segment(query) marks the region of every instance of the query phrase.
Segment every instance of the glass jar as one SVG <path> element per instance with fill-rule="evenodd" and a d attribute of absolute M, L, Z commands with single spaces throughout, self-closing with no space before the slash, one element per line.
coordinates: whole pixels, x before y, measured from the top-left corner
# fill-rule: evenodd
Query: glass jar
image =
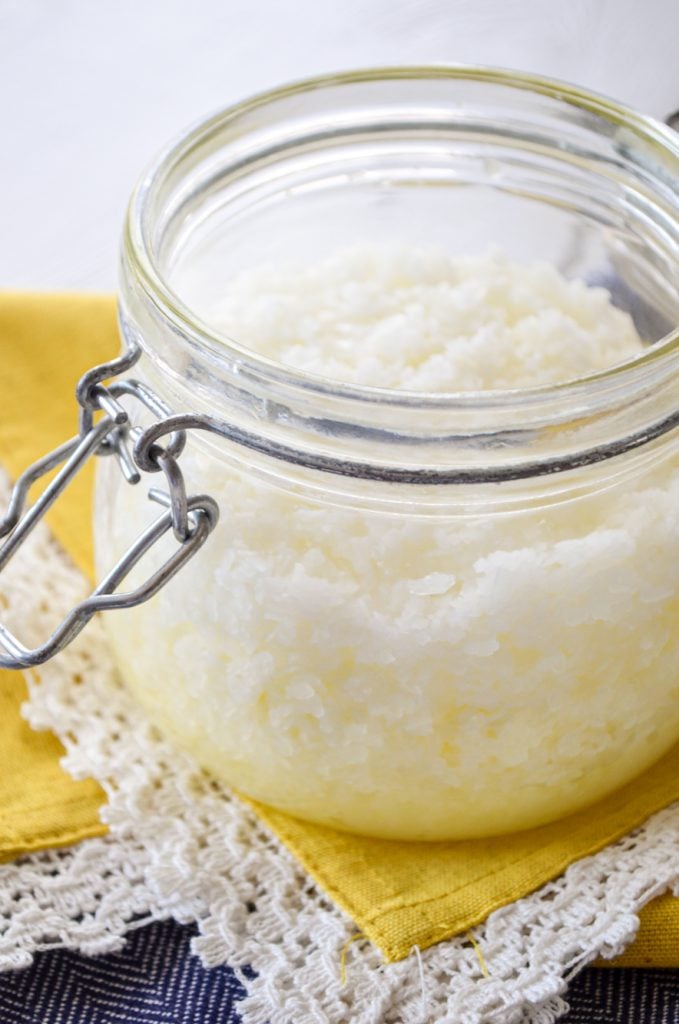
<path fill-rule="evenodd" d="M 120 312 L 123 334 L 143 349 L 137 375 L 174 411 L 209 415 L 214 431 L 191 433 L 180 462 L 189 486 L 217 498 L 221 521 L 199 554 L 148 604 L 106 617 L 108 634 L 124 679 L 155 721 L 214 774 L 254 798 L 311 821 L 382 837 L 436 840 L 489 835 L 536 826 L 593 802 L 645 769 L 679 739 L 679 300 L 679 146 L 673 132 L 608 100 L 544 79 L 486 69 L 445 67 L 365 71 L 316 79 L 256 97 L 201 124 L 161 156 L 133 192 L 123 241 Z M 585 378 L 519 390 L 432 394 L 353 385 L 298 371 L 257 354 L 215 328 L 211 311 L 237 273 L 266 261 L 308 263 L 356 241 L 408 246 L 425 241 L 456 255 L 478 254 L 493 243 L 515 260 L 545 259 L 565 275 L 608 287 L 615 304 L 628 311 L 648 346 L 638 358 Z M 143 488 L 128 487 L 109 458 L 99 468 L 95 534 L 100 570 L 110 565 L 155 514 Z"/>

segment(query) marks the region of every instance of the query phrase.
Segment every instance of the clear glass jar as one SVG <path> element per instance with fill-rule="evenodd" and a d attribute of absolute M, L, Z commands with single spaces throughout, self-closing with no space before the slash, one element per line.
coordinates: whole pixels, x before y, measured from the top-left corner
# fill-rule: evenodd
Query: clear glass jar
<path fill-rule="evenodd" d="M 362 833 L 410 839 L 457 839 L 527 828 L 568 814 L 619 786 L 651 764 L 679 738 L 679 293 L 679 146 L 672 132 L 613 103 L 558 83 L 489 69 L 437 68 L 367 71 L 318 79 L 254 98 L 202 124 L 162 155 L 138 185 L 129 208 L 122 254 L 121 325 L 143 348 L 139 374 L 175 412 L 209 413 L 224 435 L 192 433 L 180 463 L 191 489 L 217 497 L 221 522 L 197 557 L 149 604 L 105 618 L 121 674 L 153 718 L 208 769 L 248 795 L 310 820 Z M 616 304 L 628 310 L 649 347 L 633 361 L 559 386 L 458 394 L 413 393 L 350 385 L 291 369 L 256 354 L 211 326 L 210 311 L 237 272 L 266 260 L 312 260 L 358 240 L 407 245 L 425 240 L 461 256 L 498 244 L 513 259 L 544 259 L 568 276 L 607 285 Z M 157 515 L 141 490 L 124 484 L 109 458 L 99 469 L 95 530 L 101 570 Z"/>

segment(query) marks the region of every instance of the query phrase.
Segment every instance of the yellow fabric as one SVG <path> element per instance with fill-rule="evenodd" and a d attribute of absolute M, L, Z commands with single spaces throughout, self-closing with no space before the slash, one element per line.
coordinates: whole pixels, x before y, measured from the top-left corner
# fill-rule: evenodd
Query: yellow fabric
<path fill-rule="evenodd" d="M 52 734 L 32 731 L 20 716 L 20 706 L 25 697 L 25 685 L 20 673 L 0 670 L 0 744 L 2 751 L 2 769 L 0 773 L 0 861 L 10 860 L 29 851 L 70 844 L 89 837 L 103 834 L 106 830 L 98 819 L 98 809 L 105 798 L 100 788 L 93 780 L 74 781 L 61 769 L 59 761 L 64 749 Z"/>
<path fill-rule="evenodd" d="M 119 351 L 114 303 L 109 296 L 94 296 L 50 294 L 20 294 L 1 297 L 0 307 L 0 461 L 13 478 L 49 448 L 73 436 L 78 431 L 78 416 L 74 393 L 78 378 L 95 362 Z M 66 500 L 57 502 L 49 514 L 48 521 L 57 536 L 81 570 L 90 574 L 93 560 L 89 513 L 93 468 L 91 462 L 71 483 Z M 74 517 L 72 508 L 80 510 Z"/>
<path fill-rule="evenodd" d="M 649 903 L 643 910 L 640 916 L 640 927 L 635 941 L 622 955 L 613 961 L 597 961 L 595 966 L 629 967 L 679 968 L 679 900 L 669 893 Z"/>
<path fill-rule="evenodd" d="M 282 839 L 327 893 L 347 912 L 390 961 L 406 956 L 414 944 L 424 947 L 473 927 L 498 907 L 519 898 L 560 873 L 571 862 L 603 847 L 679 796 L 679 746 L 642 777 L 594 807 L 557 824 L 510 837 L 462 843 L 409 844 L 354 837 L 306 824 L 256 804 L 258 815 Z M 8 295 L 0 300 L 0 394 L 3 398 L 0 425 L 0 460 L 14 476 L 36 455 L 75 432 L 72 388 L 83 369 L 116 353 L 118 345 L 113 301 L 102 297 Z M 26 797 L 0 791 L 8 809 L 8 832 L 13 853 L 50 844 L 49 836 L 37 829 L 28 807 L 42 804 L 31 779 L 46 748 L 42 737 L 38 746 L 26 744 L 16 776 Z M 679 900 L 666 899 L 645 912 L 637 960 L 631 950 L 624 961 L 679 964 Z M 81 568 L 90 568 L 88 480 L 75 483 L 52 515 L 53 530 Z M 51 793 L 51 810 L 67 835 L 73 819 L 73 785 L 55 771 L 61 794 Z M 26 730 L 11 707 L 0 717 L 0 743 L 15 743 L 15 732 Z M 98 792 L 92 788 L 90 828 L 96 833 Z"/>
<path fill-rule="evenodd" d="M 74 404 L 64 392 L 91 363 L 92 343 L 98 352 L 116 345 L 111 298 L 65 299 L 61 296 L 27 295 L 0 301 L 0 461 L 14 477 L 52 443 L 52 438 L 65 439 L 77 431 L 77 416 Z M 59 766 L 63 748 L 52 734 L 32 731 L 20 716 L 20 706 L 25 697 L 25 685 L 20 672 L 1 671 L 0 680 L 0 862 L 30 851 L 66 845 L 107 832 L 97 813 L 105 795 L 94 780 L 73 781 Z M 51 524 L 81 569 L 91 565 L 91 534 L 73 522 L 67 509 L 57 506 L 50 515 Z M 92 471 L 73 482 L 72 499 L 80 506 L 87 507 Z M 67 373 L 59 364 L 63 359 Z"/>

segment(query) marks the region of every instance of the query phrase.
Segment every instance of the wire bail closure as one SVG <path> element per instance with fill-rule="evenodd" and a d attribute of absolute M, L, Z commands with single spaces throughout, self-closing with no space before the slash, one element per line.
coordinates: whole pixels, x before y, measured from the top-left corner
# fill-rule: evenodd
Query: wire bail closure
<path fill-rule="evenodd" d="M 125 351 L 119 358 L 92 368 L 79 381 L 75 393 L 80 406 L 78 434 L 29 466 L 20 476 L 12 489 L 7 513 L 0 523 L 0 538 L 6 538 L 0 546 L 0 572 L 88 460 L 95 456 L 115 456 L 126 481 L 133 486 L 141 481 L 143 473 L 164 473 L 165 488 L 150 488 L 148 498 L 166 509 L 133 543 L 92 593 L 72 609 L 49 638 L 38 647 L 28 648 L 6 627 L 0 623 L 0 668 L 23 669 L 42 664 L 66 647 L 80 632 L 97 611 L 133 607 L 150 599 L 198 552 L 218 522 L 219 510 L 214 498 L 203 494 L 187 496 L 184 478 L 178 463 L 187 437 L 183 430 L 161 432 L 170 435 L 163 446 L 154 437 L 158 422 L 146 431 L 134 426 L 119 399 L 127 395 L 135 399 L 161 423 L 170 416 L 170 410 L 146 385 L 132 379 L 106 381 L 128 371 L 138 360 L 142 350 L 128 338 Z M 171 530 L 179 547 L 141 584 L 128 592 L 117 591 L 134 566 Z M 61 467 L 33 505 L 27 505 L 31 486 L 56 468 Z M 144 452 L 142 461 L 135 452 Z"/>

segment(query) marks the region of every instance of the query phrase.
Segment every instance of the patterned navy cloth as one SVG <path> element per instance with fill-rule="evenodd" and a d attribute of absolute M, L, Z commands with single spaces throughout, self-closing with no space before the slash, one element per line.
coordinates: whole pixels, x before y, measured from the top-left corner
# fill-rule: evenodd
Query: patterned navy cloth
<path fill-rule="evenodd" d="M 0 974 L 0 1024 L 241 1024 L 238 1003 L 246 993 L 230 967 L 217 967 L 206 971 L 188 949 L 195 928 L 168 921 L 150 925 L 131 933 L 122 952 L 92 959 L 66 950 L 39 954 L 33 966 L 23 971 Z M 560 1024 L 679 1024 L 679 971 L 591 969 L 583 971 L 572 983 L 568 997 L 572 1009 Z"/>
<path fill-rule="evenodd" d="M 567 997 L 571 1010 L 558 1024 L 679 1024 L 679 970 L 623 969 L 592 969 L 583 970 L 574 980 L 569 988 Z"/>
<path fill-rule="evenodd" d="M 189 944 L 197 929 L 168 920 L 129 932 L 127 944 L 121 952 L 99 957 L 87 957 L 69 951 L 59 950 L 39 954 L 31 967 L 22 971 L 0 974 L 0 1024 L 241 1024 L 236 1005 L 246 992 L 229 967 L 203 968 L 198 959 L 190 953 Z"/>

